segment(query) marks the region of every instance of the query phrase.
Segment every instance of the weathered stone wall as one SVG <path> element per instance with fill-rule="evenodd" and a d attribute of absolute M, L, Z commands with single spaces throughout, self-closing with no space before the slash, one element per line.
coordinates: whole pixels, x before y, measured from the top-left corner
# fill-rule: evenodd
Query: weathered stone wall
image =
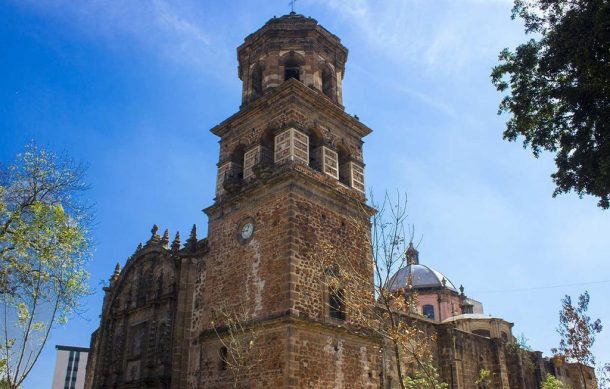
<path fill-rule="evenodd" d="M 151 387 L 163 387 L 170 382 L 172 361 L 171 350 L 174 327 L 174 312 L 176 300 L 175 269 L 170 253 L 158 241 L 151 243 L 134 254 L 120 274 L 116 273 L 110 285 L 106 290 L 100 326 L 93 339 L 91 355 L 93 361 L 89 367 L 87 375 L 87 384 L 89 388 L 98 388 L 110 386 L 119 388 L 137 386 L 146 382 Z"/>
<path fill-rule="evenodd" d="M 201 331 L 211 328 L 212 320 L 217 325 L 222 325 L 221 313 L 241 314 L 245 310 L 251 320 L 280 315 L 289 308 L 288 296 L 289 282 L 288 264 L 289 250 L 289 237 L 286 222 L 288 218 L 288 199 L 284 194 L 286 187 L 278 187 L 271 191 L 259 190 L 250 197 L 238 199 L 227 207 L 218 206 L 208 210 L 209 220 L 209 253 L 199 271 L 195 288 L 193 331 Z M 241 226 L 247 221 L 253 222 L 254 230 L 252 237 L 246 241 L 240 239 Z"/>
<path fill-rule="evenodd" d="M 267 327 L 257 326 L 252 332 L 254 336 L 255 347 L 251 349 L 246 347 L 235 349 L 229 339 L 230 335 L 220 329 L 218 333 L 210 332 L 200 337 L 199 341 L 191 347 L 190 355 L 189 378 L 188 388 L 231 388 L 235 385 L 239 388 L 279 388 L 286 387 L 288 356 L 288 332 L 286 327 Z M 239 352 L 246 355 L 247 363 L 233 367 L 223 365 L 220 348 L 228 346 L 228 353 Z"/>
<path fill-rule="evenodd" d="M 328 281 L 323 279 L 326 275 L 325 270 L 334 265 L 341 270 L 337 286 L 346 288 L 346 300 L 352 295 L 361 296 L 368 290 L 372 290 L 373 283 L 372 274 L 372 264 L 369 259 L 370 242 L 368 228 L 368 220 L 361 204 L 347 199 L 329 197 L 316 192 L 313 187 L 297 186 L 291 199 L 293 210 L 293 222 L 294 241 L 291 271 L 295 275 L 291 280 L 292 299 L 291 306 L 298 314 L 317 319 L 328 319 Z M 356 308 L 357 304 L 346 301 L 346 320 L 349 324 L 356 315 L 349 310 Z M 341 284 L 345 281 L 346 285 Z"/>
<path fill-rule="evenodd" d="M 440 368 L 442 375 L 452 388 L 469 389 L 477 388 L 476 382 L 482 369 L 490 371 L 491 387 L 501 389 L 509 388 L 505 343 L 500 339 L 492 339 L 454 329 L 446 325 L 438 326 L 438 341 Z"/>
<path fill-rule="evenodd" d="M 380 384 L 380 376 L 381 368 L 379 346 L 370 339 L 354 336 L 338 328 L 307 325 L 291 325 L 290 342 L 290 375 L 288 388 L 378 388 Z"/>

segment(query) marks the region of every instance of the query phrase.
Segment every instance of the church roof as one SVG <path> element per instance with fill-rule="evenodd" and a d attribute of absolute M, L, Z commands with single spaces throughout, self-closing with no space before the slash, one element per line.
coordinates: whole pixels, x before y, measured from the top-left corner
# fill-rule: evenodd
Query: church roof
<path fill-rule="evenodd" d="M 448 318 L 443 320 L 442 323 L 454 322 L 457 321 L 469 319 L 472 320 L 501 320 L 510 323 L 503 319 L 499 317 L 495 316 L 476 313 L 472 314 L 462 314 L 454 316 Z"/>
<path fill-rule="evenodd" d="M 289 37 L 295 31 L 316 31 L 335 47 L 343 51 L 343 56 L 347 58 L 347 49 L 341 43 L 340 38 L 335 35 L 318 23 L 316 19 L 292 12 L 279 17 L 274 17 L 269 20 L 259 29 L 253 33 L 245 37 L 243 44 L 237 48 L 238 54 L 244 47 L 248 46 L 251 42 L 256 41 L 263 36 L 273 36 L 274 38 L 283 37 Z M 346 58 L 342 60 L 345 62 Z"/>
<path fill-rule="evenodd" d="M 451 281 L 441 273 L 425 265 L 419 264 L 411 264 L 398 270 L 390 279 L 387 283 L 389 291 L 396 291 L 405 288 L 407 285 L 407 279 L 411 274 L 413 287 L 415 289 L 441 288 L 444 286 L 449 289 L 457 293 L 458 291 Z M 445 280 L 445 284 L 443 285 L 443 280 Z"/>

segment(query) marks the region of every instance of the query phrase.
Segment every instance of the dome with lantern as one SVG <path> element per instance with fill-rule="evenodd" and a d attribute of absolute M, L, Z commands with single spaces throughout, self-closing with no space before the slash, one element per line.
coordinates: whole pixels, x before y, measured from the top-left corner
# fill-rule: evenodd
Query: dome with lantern
<path fill-rule="evenodd" d="M 411 242 L 405 254 L 407 262 L 407 266 L 401 268 L 388 280 L 386 288 L 393 292 L 400 290 L 407 287 L 409 282 L 409 276 L 411 279 L 411 284 L 412 288 L 419 291 L 424 290 L 434 290 L 447 289 L 457 294 L 458 290 L 452 282 L 442 273 L 428 266 L 419 263 L 419 253 L 415 248 Z"/>

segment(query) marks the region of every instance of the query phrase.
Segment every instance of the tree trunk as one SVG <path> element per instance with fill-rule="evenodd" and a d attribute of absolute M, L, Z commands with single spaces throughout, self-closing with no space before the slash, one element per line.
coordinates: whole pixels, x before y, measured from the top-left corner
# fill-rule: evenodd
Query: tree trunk
<path fill-rule="evenodd" d="M 394 349 L 396 361 L 398 377 L 399 382 L 401 389 L 406 389 L 403 377 L 402 369 L 400 361 L 400 353 L 399 346 L 398 344 L 394 342 Z"/>

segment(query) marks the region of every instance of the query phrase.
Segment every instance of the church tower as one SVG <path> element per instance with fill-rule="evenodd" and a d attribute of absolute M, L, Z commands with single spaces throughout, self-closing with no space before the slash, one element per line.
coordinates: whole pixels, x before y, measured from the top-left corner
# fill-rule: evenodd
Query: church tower
<path fill-rule="evenodd" d="M 362 139 L 372 131 L 342 107 L 342 87 L 347 51 L 338 38 L 312 19 L 292 13 L 269 21 L 261 28 L 247 37 L 237 51 L 239 64 L 238 75 L 243 82 L 242 103 L 239 111 L 210 130 L 221 139 L 214 205 L 204 210 L 209 219 L 207 244 L 209 251 L 197 266 L 193 292 L 188 364 L 188 387 L 227 387 L 236 380 L 248 387 L 298 388 L 377 387 L 380 379 L 379 352 L 376 342 L 350 329 L 354 318 L 341 301 L 341 287 L 329 291 L 322 277 L 333 276 L 320 265 L 325 261 L 329 268 L 341 266 L 341 256 L 350 257 L 352 270 L 371 275 L 369 245 L 369 217 L 372 211 L 366 204 Z M 256 344 L 256 351 L 239 343 L 241 338 Z M 325 258 L 328 250 L 340 254 L 333 259 Z M 248 361 L 241 367 L 236 354 Z M 240 376 L 233 375 L 236 365 Z"/>

